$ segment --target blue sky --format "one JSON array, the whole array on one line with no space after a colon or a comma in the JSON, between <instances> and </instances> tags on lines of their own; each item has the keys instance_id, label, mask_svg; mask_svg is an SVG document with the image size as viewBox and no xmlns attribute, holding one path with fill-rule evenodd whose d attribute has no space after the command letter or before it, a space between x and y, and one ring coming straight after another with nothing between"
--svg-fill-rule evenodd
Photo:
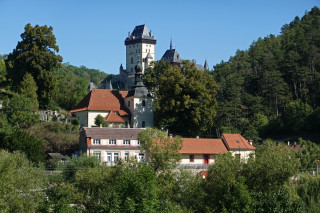
<instances>
[{"instance_id":1,"label":"blue sky","mask_svg":"<svg viewBox=\"0 0 320 213\"><path fill-rule=\"evenodd\" d=\"M107 0L0 0L0 54L8 54L15 48L27 23L52 26L60 49L59 54L63 57L63 61L78 66L83 65L90 68L95 68L110 74L117 74L121 63L125 64L125 48L124 41L129 31L133 31L135 25L146 24L157 38L156 51L156 60L160 59L169 45L172 36L173 42L173 47L177 49L183 59L196 59L197 63L203 64L206 58L211 68L222 60L227 61L230 56L234 55L237 49L246 50L255 39L271 34L278 35L282 26L292 21L296 15L301 17L314 6L320 7L320 2L316 0L199 0L195 1L179 0L164 0L160 1L144 0L119 1Z\"/></svg>"}]
</instances>

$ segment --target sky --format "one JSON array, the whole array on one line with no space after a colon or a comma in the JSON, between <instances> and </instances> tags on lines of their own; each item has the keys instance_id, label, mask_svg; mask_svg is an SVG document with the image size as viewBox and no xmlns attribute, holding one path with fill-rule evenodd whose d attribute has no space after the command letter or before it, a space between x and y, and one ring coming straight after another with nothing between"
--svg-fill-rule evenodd
<instances>
[{"instance_id":1,"label":"sky","mask_svg":"<svg viewBox=\"0 0 320 213\"><path fill-rule=\"evenodd\" d=\"M45 0L0 0L0 41L0 54L10 54L21 39L20 34L24 32L24 27L28 22L32 25L42 25L52 26L60 50L58 54L62 56L64 62L72 65L98 69L109 74L118 74L121 62L124 66L126 62L124 41L129 31L132 32L135 26L145 24L157 39L155 54L156 60L160 60L165 51L169 48L171 37L173 42L173 48L176 48L183 59L195 59L197 63L203 65L207 58L211 70L215 64L228 60L238 49L245 50L249 48L253 41L271 34L279 36L282 25L290 23L297 16L301 17L314 6L320 7L320 0L199 0L195 1L187 0L163 0L159 1L145 0Z\"/></svg>"}]
</instances>

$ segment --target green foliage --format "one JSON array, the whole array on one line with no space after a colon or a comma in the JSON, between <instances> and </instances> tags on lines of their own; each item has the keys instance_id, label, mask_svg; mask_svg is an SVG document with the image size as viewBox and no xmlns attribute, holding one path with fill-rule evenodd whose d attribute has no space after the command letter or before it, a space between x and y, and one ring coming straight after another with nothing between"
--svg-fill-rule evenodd
<instances>
[{"instance_id":1,"label":"green foliage","mask_svg":"<svg viewBox=\"0 0 320 213\"><path fill-rule=\"evenodd\" d=\"M13 126L13 127L17 127L26 128L35 123L39 121L39 114L36 114L36 108L34 103L28 98L22 95L20 95L14 94L12 98L10 99L5 99L3 103L3 108L1 109L2 113L6 115L9 124Z\"/></svg>"},{"instance_id":2,"label":"green foliage","mask_svg":"<svg viewBox=\"0 0 320 213\"><path fill-rule=\"evenodd\" d=\"M5 138L1 145L1 148L5 149L12 152L15 151L19 151L25 153L29 160L37 164L42 163L44 159L44 154L45 150L44 145L45 145L45 141L39 138L30 135L27 131L18 129L13 131L13 133L5 137Z\"/></svg>"},{"instance_id":3,"label":"green foliage","mask_svg":"<svg viewBox=\"0 0 320 213\"><path fill-rule=\"evenodd\" d=\"M208 193L207 199L209 200L208 205L217 212L249 212L250 205L252 201L249 193L248 188L245 183L245 178L241 174L241 169L242 165L239 161L235 159L229 154L222 156L218 156L214 165L210 167L206 186Z\"/></svg>"},{"instance_id":4,"label":"green foliage","mask_svg":"<svg viewBox=\"0 0 320 213\"><path fill-rule=\"evenodd\" d=\"M194 63L190 63L189 61L184 61L182 67L180 67L160 61L154 65L154 68L146 70L144 82L154 95L155 124L159 127L165 127L169 126L170 131L180 132L186 134L199 135L199 133L207 131L213 124L213 119L216 114L217 103L216 98L218 87L211 75L206 72L201 71L196 68Z\"/></svg>"},{"instance_id":5,"label":"green foliage","mask_svg":"<svg viewBox=\"0 0 320 213\"><path fill-rule=\"evenodd\" d=\"M100 127L100 125L103 127L108 127L109 125L109 123L105 121L103 117L99 114L99 115L96 116L95 121L95 125L99 127Z\"/></svg>"},{"instance_id":6,"label":"green foliage","mask_svg":"<svg viewBox=\"0 0 320 213\"><path fill-rule=\"evenodd\" d=\"M254 189L258 191L269 191L275 189L280 186L285 182L287 182L289 178L296 174L297 174L300 164L299 160L295 157L295 153L287 148L284 144L276 145L277 144L269 139L262 144L256 152L256 158L250 158L246 166L248 176L247 177L247 184L249 188Z\"/></svg>"},{"instance_id":7,"label":"green foliage","mask_svg":"<svg viewBox=\"0 0 320 213\"><path fill-rule=\"evenodd\" d=\"M72 125L79 126L80 124L80 122L78 118L72 120Z\"/></svg>"},{"instance_id":8,"label":"green foliage","mask_svg":"<svg viewBox=\"0 0 320 213\"><path fill-rule=\"evenodd\" d=\"M62 57L54 53L59 52L59 48L56 44L56 39L53 33L53 28L51 27L35 25L33 28L30 23L25 26L25 30L21 35L22 41L19 41L15 49L8 56L6 63L8 71L8 77L11 82L12 87L17 90L24 77L27 72L31 74L35 81L38 88L37 92L40 105L43 108L47 106L54 96L56 85L56 79L52 71L53 69L57 68L62 61Z\"/></svg>"},{"instance_id":9,"label":"green foliage","mask_svg":"<svg viewBox=\"0 0 320 213\"><path fill-rule=\"evenodd\" d=\"M37 110L39 106L37 93L38 88L35 81L34 80L31 74L27 73L26 72L25 76L24 76L19 88L19 93L30 99L33 104L34 104L35 110Z\"/></svg>"},{"instance_id":10,"label":"green foliage","mask_svg":"<svg viewBox=\"0 0 320 213\"><path fill-rule=\"evenodd\" d=\"M45 148L46 152L61 153L67 153L71 150L73 151L78 150L79 138L79 133L78 128L70 124L58 122L58 121L50 122L44 122L38 123L34 125L27 130L30 134L36 137L43 139L45 142Z\"/></svg>"},{"instance_id":11,"label":"green foliage","mask_svg":"<svg viewBox=\"0 0 320 213\"><path fill-rule=\"evenodd\" d=\"M293 101L289 102L286 106L286 110L284 114L284 118L288 131L295 132L299 131L304 130L307 126L308 117L312 114L313 110L311 106L306 103L305 103L300 100L296 100L298 101Z\"/></svg>"},{"instance_id":12,"label":"green foliage","mask_svg":"<svg viewBox=\"0 0 320 213\"><path fill-rule=\"evenodd\" d=\"M5 62L1 55L0 56L0 85L1 87L6 80L6 74L7 74Z\"/></svg>"},{"instance_id":13,"label":"green foliage","mask_svg":"<svg viewBox=\"0 0 320 213\"><path fill-rule=\"evenodd\" d=\"M95 157L88 157L84 154L79 156L74 156L68 161L67 165L63 168L63 172L64 178L68 181L73 182L75 178L76 172L79 170L83 170L87 171L89 168L93 168L98 167L99 163L99 160Z\"/></svg>"},{"instance_id":14,"label":"green foliage","mask_svg":"<svg viewBox=\"0 0 320 213\"><path fill-rule=\"evenodd\" d=\"M316 167L316 160L320 160L320 150L319 145L316 144L310 141L306 141L300 138L298 139L298 143L299 145L300 143L301 149L297 151L297 156L300 160L301 166L302 169L309 170L309 169L314 171Z\"/></svg>"},{"instance_id":15,"label":"green foliage","mask_svg":"<svg viewBox=\"0 0 320 213\"><path fill-rule=\"evenodd\" d=\"M0 211L5 213L8 212L36 212L39 207L44 201L45 195L44 190L47 186L46 177L43 171L39 169L33 167L32 165L24 155L18 152L12 154L2 150L0 150L0 175L1 179L0 184Z\"/></svg>"},{"instance_id":16,"label":"green foliage","mask_svg":"<svg viewBox=\"0 0 320 213\"><path fill-rule=\"evenodd\" d=\"M250 134L245 135L255 135L254 130L259 133L258 137L273 134L293 133L307 131L316 133L319 132L319 128L313 126L308 123L310 113L315 109L320 106L320 86L319 82L320 78L320 56L319 38L320 28L320 8L314 7L301 18L297 18L288 25L283 26L281 34L278 36L270 35L264 38L259 38L251 44L248 50L242 51L238 50L234 56L230 57L229 61L220 63L216 65L211 73L218 84L220 88L217 98L219 104L215 121L215 126L217 131L221 131L222 127L229 127L239 130L243 134L250 130ZM247 119L249 123L253 123L253 127L247 128L243 124L242 119ZM268 124L264 123L261 127L262 117L256 114L265 116L269 118ZM317 124L317 120L310 118L311 122Z\"/></svg>"},{"instance_id":17,"label":"green foliage","mask_svg":"<svg viewBox=\"0 0 320 213\"><path fill-rule=\"evenodd\" d=\"M156 171L161 171L163 172L175 168L177 162L181 159L181 155L179 151L182 147L182 139L177 136L172 138L167 136L165 132L155 129L148 128L138 133L138 139L140 142L141 149L151 158L149 159Z\"/></svg>"}]
</instances>

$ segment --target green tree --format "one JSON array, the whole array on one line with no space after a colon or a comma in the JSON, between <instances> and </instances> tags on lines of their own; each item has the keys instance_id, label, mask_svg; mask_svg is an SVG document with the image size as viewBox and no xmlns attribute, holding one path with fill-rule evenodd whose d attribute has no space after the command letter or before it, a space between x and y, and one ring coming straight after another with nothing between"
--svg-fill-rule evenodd
<instances>
[{"instance_id":1,"label":"green tree","mask_svg":"<svg viewBox=\"0 0 320 213\"><path fill-rule=\"evenodd\" d=\"M25 153L29 160L37 164L42 163L45 157L45 141L39 138L33 136L24 130L21 130L17 129L11 134L5 137L5 138L2 144L1 143L1 148L11 151L11 152L16 151L20 151L24 153Z\"/></svg>"},{"instance_id":2,"label":"green tree","mask_svg":"<svg viewBox=\"0 0 320 213\"><path fill-rule=\"evenodd\" d=\"M37 92L39 99L40 107L45 108L54 97L56 85L56 79L52 71L54 69L59 67L60 62L62 62L62 57L54 53L59 52L59 48L56 44L56 39L53 33L53 28L51 27L35 25L33 28L30 23L25 26L24 33L21 34L22 41L19 41L15 49L8 56L6 63L8 71L8 76L11 82L12 87L17 90L24 77L27 72L30 73L36 82L38 88Z\"/></svg>"},{"instance_id":3,"label":"green tree","mask_svg":"<svg viewBox=\"0 0 320 213\"><path fill-rule=\"evenodd\" d=\"M209 167L207 182L206 185L206 190L208 194L206 198L209 202L207 203L208 207L216 212L250 212L250 206L252 202L248 188L245 183L245 178L241 175L242 165L239 160L237 160L229 154L216 156L216 163Z\"/></svg>"},{"instance_id":4,"label":"green tree","mask_svg":"<svg viewBox=\"0 0 320 213\"><path fill-rule=\"evenodd\" d=\"M26 72L25 76L24 76L19 88L19 92L20 94L25 96L25 97L29 98L34 105L35 106L35 110L37 110L39 106L37 93L38 88L35 81L34 80L31 74L27 73Z\"/></svg>"},{"instance_id":5,"label":"green tree","mask_svg":"<svg viewBox=\"0 0 320 213\"><path fill-rule=\"evenodd\" d=\"M300 143L301 149L297 151L297 156L300 160L302 169L310 170L309 169L315 170L316 166L316 160L320 160L320 147L316 144L310 141L306 141L300 138L298 139L298 143L299 145Z\"/></svg>"},{"instance_id":6,"label":"green tree","mask_svg":"<svg viewBox=\"0 0 320 213\"><path fill-rule=\"evenodd\" d=\"M6 76L7 72L6 71L6 67L5 62L1 55L0 56L0 84L2 87L3 83L6 81Z\"/></svg>"},{"instance_id":7,"label":"green tree","mask_svg":"<svg viewBox=\"0 0 320 213\"><path fill-rule=\"evenodd\" d=\"M259 148L256 152L256 158L250 158L246 166L244 171L247 175L246 182L249 188L258 191L271 191L281 186L286 182L288 182L289 178L298 173L298 169L300 168L300 164L299 160L295 157L295 153L288 149L284 144L276 145L276 143L270 140L266 140Z\"/></svg>"},{"instance_id":8,"label":"green tree","mask_svg":"<svg viewBox=\"0 0 320 213\"><path fill-rule=\"evenodd\" d=\"M35 114L36 110L36 108L33 102L28 98L22 95L20 95L14 94L12 98L8 99L8 98L4 100L3 104L3 108L1 110L6 116L9 124L14 127L17 127L26 128L35 123L39 121L39 114Z\"/></svg>"},{"instance_id":9,"label":"green tree","mask_svg":"<svg viewBox=\"0 0 320 213\"><path fill-rule=\"evenodd\" d=\"M0 211L5 213L6 212L36 212L43 202L45 197L44 190L47 186L46 176L43 171L39 169L34 167L22 153L16 152L12 154L6 151L0 150L0 174L1 178L0 187Z\"/></svg>"},{"instance_id":10,"label":"green tree","mask_svg":"<svg viewBox=\"0 0 320 213\"><path fill-rule=\"evenodd\" d=\"M216 98L218 87L212 76L205 72L198 70L195 66L195 64L185 60L182 67L180 67L160 61L154 65L154 68L146 70L146 76L145 81L146 85L154 95L155 124L159 127L167 126L166 121L170 121L170 125L169 129L176 132L183 132L187 134L198 135L202 132L206 131L213 126L213 119L216 114L217 103Z\"/></svg>"},{"instance_id":11,"label":"green tree","mask_svg":"<svg viewBox=\"0 0 320 213\"><path fill-rule=\"evenodd\" d=\"M148 128L138 133L138 139L140 142L141 150L145 152L148 156L152 165L156 171L160 171L164 172L168 171L173 168L175 168L177 162L181 159L181 155L179 151L182 147L182 141L181 137L177 136L172 138L167 136L166 133L157 129Z\"/></svg>"},{"instance_id":12,"label":"green tree","mask_svg":"<svg viewBox=\"0 0 320 213\"><path fill-rule=\"evenodd\" d=\"M95 121L95 125L99 127L101 125L103 127L108 127L109 125L109 123L105 121L103 117L102 117L100 114L96 116Z\"/></svg>"}]
</instances>

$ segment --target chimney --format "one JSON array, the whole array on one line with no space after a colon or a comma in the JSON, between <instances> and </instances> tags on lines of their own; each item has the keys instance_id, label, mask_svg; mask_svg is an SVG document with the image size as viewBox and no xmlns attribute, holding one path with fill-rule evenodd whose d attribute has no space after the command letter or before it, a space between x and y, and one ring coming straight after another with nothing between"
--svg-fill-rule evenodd
<instances>
[{"instance_id":1,"label":"chimney","mask_svg":"<svg viewBox=\"0 0 320 213\"><path fill-rule=\"evenodd\" d=\"M196 136L197 140L199 137L200 136Z\"/></svg>"},{"instance_id":2,"label":"chimney","mask_svg":"<svg viewBox=\"0 0 320 213\"><path fill-rule=\"evenodd\" d=\"M102 128L102 124L100 124L100 128Z\"/></svg>"},{"instance_id":3,"label":"chimney","mask_svg":"<svg viewBox=\"0 0 320 213\"><path fill-rule=\"evenodd\" d=\"M287 142L288 146L290 146L290 141Z\"/></svg>"},{"instance_id":4,"label":"chimney","mask_svg":"<svg viewBox=\"0 0 320 213\"><path fill-rule=\"evenodd\" d=\"M127 126L127 128L130 128L130 123L128 121Z\"/></svg>"},{"instance_id":5,"label":"chimney","mask_svg":"<svg viewBox=\"0 0 320 213\"><path fill-rule=\"evenodd\" d=\"M253 145L253 141L251 140L249 140L249 144L252 145Z\"/></svg>"},{"instance_id":6,"label":"chimney","mask_svg":"<svg viewBox=\"0 0 320 213\"><path fill-rule=\"evenodd\" d=\"M172 138L173 136L173 134L169 134L169 137Z\"/></svg>"},{"instance_id":7,"label":"chimney","mask_svg":"<svg viewBox=\"0 0 320 213\"><path fill-rule=\"evenodd\" d=\"M128 37L130 38L131 37L130 30L128 33Z\"/></svg>"},{"instance_id":8,"label":"chimney","mask_svg":"<svg viewBox=\"0 0 320 213\"><path fill-rule=\"evenodd\" d=\"M152 37L152 30L150 30L150 37Z\"/></svg>"}]
</instances>

